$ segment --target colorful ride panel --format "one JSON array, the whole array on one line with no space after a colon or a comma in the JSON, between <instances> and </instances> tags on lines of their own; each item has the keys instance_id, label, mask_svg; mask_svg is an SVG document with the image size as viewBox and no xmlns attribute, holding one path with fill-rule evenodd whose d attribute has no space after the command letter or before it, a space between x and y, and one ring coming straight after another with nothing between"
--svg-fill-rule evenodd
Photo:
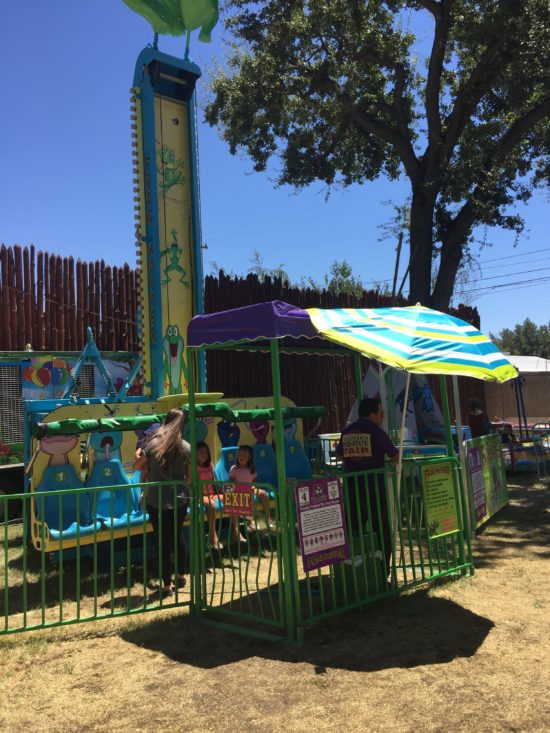
<instances>
[{"instance_id":1,"label":"colorful ride panel","mask_svg":"<svg viewBox=\"0 0 550 733\"><path fill-rule=\"evenodd\" d=\"M202 310L202 270L194 89L201 72L192 62L171 57L152 48L145 48L137 60L131 99L133 136L137 255L142 275L140 296L140 349L143 359L143 377L147 394L154 398L167 394L187 393L188 369L185 337L189 320ZM199 389L204 391L203 370L199 368Z\"/></svg>"}]
</instances>

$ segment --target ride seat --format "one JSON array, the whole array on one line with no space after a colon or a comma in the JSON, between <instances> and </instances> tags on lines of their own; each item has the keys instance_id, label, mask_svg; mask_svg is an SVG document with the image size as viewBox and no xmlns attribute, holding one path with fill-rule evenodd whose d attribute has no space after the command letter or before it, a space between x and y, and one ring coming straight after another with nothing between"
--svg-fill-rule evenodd
<instances>
[{"instance_id":1,"label":"ride seat","mask_svg":"<svg viewBox=\"0 0 550 733\"><path fill-rule=\"evenodd\" d=\"M103 491L98 491L96 500L92 497L92 507L95 507L96 519L100 521L102 526L109 529L118 529L142 524L144 520L144 515L136 501L136 491L134 486L125 471L119 459L111 459L107 461L96 461L86 484L88 488L99 487L109 487L120 486L121 488L107 488ZM126 489L125 486L132 487Z\"/></svg>"},{"instance_id":2,"label":"ride seat","mask_svg":"<svg viewBox=\"0 0 550 733\"><path fill-rule=\"evenodd\" d=\"M92 534L101 529L101 523L90 516L90 494L85 492L39 497L35 497L35 514L38 520L45 523L53 540L72 539ZM45 492L66 489L82 489L84 485L78 476L74 467L70 464L49 466L45 469L40 482L36 488L36 492ZM40 538L40 529L36 528L35 532ZM60 524L60 510L61 512L61 527Z\"/></svg>"}]
</instances>

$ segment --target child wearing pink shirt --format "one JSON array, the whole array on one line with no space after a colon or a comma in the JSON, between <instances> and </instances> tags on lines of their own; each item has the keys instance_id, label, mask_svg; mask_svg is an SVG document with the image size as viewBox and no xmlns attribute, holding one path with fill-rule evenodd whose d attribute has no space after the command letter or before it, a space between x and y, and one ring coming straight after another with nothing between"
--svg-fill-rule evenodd
<instances>
[{"instance_id":1,"label":"child wearing pink shirt","mask_svg":"<svg viewBox=\"0 0 550 733\"><path fill-rule=\"evenodd\" d=\"M236 483L253 484L257 479L257 474L253 462L253 451L251 447L247 445L240 445L237 454L237 463L231 467L229 474L232 481ZM269 495L264 489L254 487L254 492L258 499L265 517L266 524L270 530L274 528L269 514ZM256 525L253 519L249 518L247 524L248 531L255 531Z\"/></svg>"}]
</instances>

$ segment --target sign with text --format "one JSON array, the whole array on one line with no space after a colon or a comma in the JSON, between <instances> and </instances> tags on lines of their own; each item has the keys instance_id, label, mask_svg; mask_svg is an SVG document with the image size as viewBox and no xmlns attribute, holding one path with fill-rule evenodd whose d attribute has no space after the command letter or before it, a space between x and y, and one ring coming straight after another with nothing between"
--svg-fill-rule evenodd
<instances>
[{"instance_id":1,"label":"sign with text","mask_svg":"<svg viewBox=\"0 0 550 733\"><path fill-rule=\"evenodd\" d=\"M349 549L345 525L341 483L337 477L326 477L318 479L303 480L296 483L296 503L299 535L304 572L310 572L322 567L341 562L349 559Z\"/></svg>"},{"instance_id":2,"label":"sign with text","mask_svg":"<svg viewBox=\"0 0 550 733\"><path fill-rule=\"evenodd\" d=\"M475 526L479 527L498 511L508 503L508 491L500 435L494 434L466 441L466 452L468 459L468 471L467 476L470 495L470 505L473 506Z\"/></svg>"},{"instance_id":3,"label":"sign with text","mask_svg":"<svg viewBox=\"0 0 550 733\"><path fill-rule=\"evenodd\" d=\"M230 516L253 516L254 500L254 488L252 485L227 483L223 487L224 514Z\"/></svg>"},{"instance_id":4,"label":"sign with text","mask_svg":"<svg viewBox=\"0 0 550 733\"><path fill-rule=\"evenodd\" d=\"M486 488L482 462L481 451L481 447L474 447L469 450L467 455L470 472L473 502L476 524L482 520L487 513Z\"/></svg>"},{"instance_id":5,"label":"sign with text","mask_svg":"<svg viewBox=\"0 0 550 733\"><path fill-rule=\"evenodd\" d=\"M372 457L371 435L367 433L357 432L350 432L344 434L342 437L343 457L349 459L358 459Z\"/></svg>"},{"instance_id":6,"label":"sign with text","mask_svg":"<svg viewBox=\"0 0 550 733\"><path fill-rule=\"evenodd\" d=\"M429 535L432 539L458 531L459 527L454 482L454 463L448 459L423 465L420 468L421 481Z\"/></svg>"}]
</instances>

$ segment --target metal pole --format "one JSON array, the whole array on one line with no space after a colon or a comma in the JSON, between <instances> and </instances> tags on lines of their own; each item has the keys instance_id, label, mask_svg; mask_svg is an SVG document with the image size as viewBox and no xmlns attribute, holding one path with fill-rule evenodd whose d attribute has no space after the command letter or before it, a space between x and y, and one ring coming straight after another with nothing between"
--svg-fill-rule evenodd
<instances>
[{"instance_id":1,"label":"metal pole","mask_svg":"<svg viewBox=\"0 0 550 733\"><path fill-rule=\"evenodd\" d=\"M439 375L439 381L441 396L441 401L445 425L445 431L447 451L449 456L452 457L454 453L454 447L451 429L451 421L448 397L445 375Z\"/></svg>"},{"instance_id":2,"label":"metal pole","mask_svg":"<svg viewBox=\"0 0 550 733\"><path fill-rule=\"evenodd\" d=\"M403 239L403 230L400 230L396 254L396 259L394 273L391 299L392 305L394 302L396 291L397 280L400 258L401 251Z\"/></svg>"},{"instance_id":3,"label":"metal pole","mask_svg":"<svg viewBox=\"0 0 550 733\"><path fill-rule=\"evenodd\" d=\"M196 456L196 441L195 384L194 370L195 366L195 349L188 349L188 407L189 433L191 449L191 495L190 518L190 591L191 596L190 615L196 616L200 614L201 604L201 561L202 545L199 532L199 493L198 474Z\"/></svg>"},{"instance_id":4,"label":"metal pole","mask_svg":"<svg viewBox=\"0 0 550 733\"><path fill-rule=\"evenodd\" d=\"M457 435L459 453L461 468L461 478L462 490L459 494L459 498L462 506L462 497L468 483L466 480L468 469L463 442L463 435L458 384L458 379L456 375L452 375L452 379L456 421ZM470 493L468 490L468 501L461 508L464 520L465 531L472 537L473 517L472 511L474 502L469 500L474 498L470 497Z\"/></svg>"},{"instance_id":5,"label":"metal pole","mask_svg":"<svg viewBox=\"0 0 550 733\"><path fill-rule=\"evenodd\" d=\"M359 402L363 396L363 382L361 368L361 354L356 351L353 352L354 372L356 398Z\"/></svg>"},{"instance_id":6,"label":"metal pole","mask_svg":"<svg viewBox=\"0 0 550 733\"><path fill-rule=\"evenodd\" d=\"M286 473L284 449L284 431L281 398L281 385L279 351L279 343L277 339L272 339L270 343L273 399L274 407L276 455L279 513L281 525L283 556L283 568L284 578L279 578L279 587L283 590L286 615L287 634L290 641L295 641L297 637L297 628L295 608L295 595L298 591L295 567L295 557L289 532L294 532L294 527L288 515L288 491L286 483Z\"/></svg>"}]
</instances>

